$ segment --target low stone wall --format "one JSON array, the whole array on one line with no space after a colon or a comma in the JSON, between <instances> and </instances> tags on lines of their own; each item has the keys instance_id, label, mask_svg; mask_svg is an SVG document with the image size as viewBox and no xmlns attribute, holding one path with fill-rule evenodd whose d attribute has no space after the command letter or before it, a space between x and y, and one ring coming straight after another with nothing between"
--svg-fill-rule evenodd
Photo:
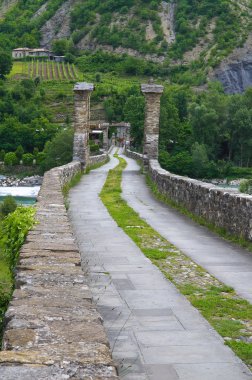
<instances>
[{"instance_id":1,"label":"low stone wall","mask_svg":"<svg viewBox=\"0 0 252 380\"><path fill-rule=\"evenodd\" d=\"M126 151L126 155L130 158L132 158L138 160L142 160L147 159L147 156L144 156L143 154L131 151L127 149Z\"/></svg>"},{"instance_id":2,"label":"low stone wall","mask_svg":"<svg viewBox=\"0 0 252 380\"><path fill-rule=\"evenodd\" d=\"M149 173L152 179L156 184L159 191L177 204L184 207L191 212L218 227L223 228L231 234L242 237L248 240L252 241L252 196L239 193L233 190L223 189L208 183L181 176L175 175L161 168L157 160L149 160ZM135 159L143 159L143 155L131 151L127 151L128 156Z\"/></svg>"},{"instance_id":3,"label":"low stone wall","mask_svg":"<svg viewBox=\"0 0 252 380\"><path fill-rule=\"evenodd\" d=\"M20 253L20 260L17 268L16 279L16 288L6 314L6 326L3 339L3 350L0 354L0 378L5 380L76 379L117 379L115 367L112 362L107 338L105 334L100 315L97 311L87 284L87 281L81 268L80 257L64 205L64 200L61 189L80 169L80 164L76 162L65 166L53 169L45 174L41 190L38 199L36 216L38 223L29 233Z\"/></svg>"},{"instance_id":4,"label":"low stone wall","mask_svg":"<svg viewBox=\"0 0 252 380\"><path fill-rule=\"evenodd\" d=\"M94 156L90 156L89 159L89 164L90 166L101 163L105 163L105 162L108 158L108 153L104 153L104 154Z\"/></svg>"}]
</instances>

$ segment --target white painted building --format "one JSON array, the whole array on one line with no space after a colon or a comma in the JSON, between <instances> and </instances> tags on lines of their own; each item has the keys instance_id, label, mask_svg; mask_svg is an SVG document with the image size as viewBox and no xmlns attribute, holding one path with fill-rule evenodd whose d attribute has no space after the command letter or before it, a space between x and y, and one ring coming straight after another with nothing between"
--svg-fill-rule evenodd
<instances>
[{"instance_id":1,"label":"white painted building","mask_svg":"<svg viewBox=\"0 0 252 380\"><path fill-rule=\"evenodd\" d=\"M12 51L12 55L13 59L21 59L27 57L46 57L50 58L52 55L52 54L48 49L42 48L37 48L33 49L29 48L17 48Z\"/></svg>"}]
</instances>

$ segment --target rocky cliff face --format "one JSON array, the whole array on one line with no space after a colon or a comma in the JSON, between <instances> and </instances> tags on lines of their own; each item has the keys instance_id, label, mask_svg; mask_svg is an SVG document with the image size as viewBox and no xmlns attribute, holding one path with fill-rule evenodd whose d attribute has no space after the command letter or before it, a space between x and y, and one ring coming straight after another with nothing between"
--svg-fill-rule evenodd
<instances>
[{"instance_id":1,"label":"rocky cliff face","mask_svg":"<svg viewBox=\"0 0 252 380\"><path fill-rule=\"evenodd\" d=\"M225 92L229 94L242 93L248 88L252 86L252 32L248 38L244 46L245 47L235 49L233 53L226 59L221 63L219 67L215 70L213 75L210 79L214 78L220 80L224 87Z\"/></svg>"},{"instance_id":2,"label":"rocky cliff face","mask_svg":"<svg viewBox=\"0 0 252 380\"><path fill-rule=\"evenodd\" d=\"M67 38L71 36L70 27L70 13L73 7L77 0L68 0L64 2L51 19L48 20L42 28L41 31L42 37L41 42L41 46L51 49L53 40L58 39ZM37 12L42 12L42 7L41 9Z\"/></svg>"}]
</instances>

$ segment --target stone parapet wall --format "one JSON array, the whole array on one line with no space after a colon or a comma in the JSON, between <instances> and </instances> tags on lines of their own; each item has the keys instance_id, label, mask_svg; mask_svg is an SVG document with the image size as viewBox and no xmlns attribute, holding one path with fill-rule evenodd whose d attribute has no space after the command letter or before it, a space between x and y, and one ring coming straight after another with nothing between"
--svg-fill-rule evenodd
<instances>
[{"instance_id":1,"label":"stone parapet wall","mask_svg":"<svg viewBox=\"0 0 252 380\"><path fill-rule=\"evenodd\" d=\"M126 155L130 158L132 158L138 160L142 160L147 159L147 156L144 156L143 154L135 152L132 151L127 149L126 151Z\"/></svg>"},{"instance_id":2,"label":"stone parapet wall","mask_svg":"<svg viewBox=\"0 0 252 380\"><path fill-rule=\"evenodd\" d=\"M94 156L90 156L89 159L89 164L90 166L101 163L105 163L105 162L108 158L108 153L104 153L104 154Z\"/></svg>"},{"instance_id":3,"label":"stone parapet wall","mask_svg":"<svg viewBox=\"0 0 252 380\"><path fill-rule=\"evenodd\" d=\"M239 193L232 190L223 189L213 185L189 178L172 174L161 168L157 160L150 160L149 165L149 172L152 179L156 184L160 192L179 205L184 207L191 212L218 227L223 228L230 233L237 236L241 236L248 240L252 240L252 196Z\"/></svg>"},{"instance_id":4,"label":"stone parapet wall","mask_svg":"<svg viewBox=\"0 0 252 380\"><path fill-rule=\"evenodd\" d=\"M88 286L86 278L81 268L80 257L64 205L64 200L61 189L80 169L80 162L75 162L65 166L53 169L45 174L38 200L36 218L38 223L29 233L20 253L20 259L16 274L16 285L12 300L6 314L6 326L3 339L3 350L0 354L0 378L5 380L80 379L96 380L101 379L117 379L116 371L111 358L108 341L104 331L101 317L97 311Z\"/></svg>"},{"instance_id":5,"label":"stone parapet wall","mask_svg":"<svg viewBox=\"0 0 252 380\"><path fill-rule=\"evenodd\" d=\"M182 206L194 214L203 218L208 222L218 227L223 228L230 233L237 236L241 236L246 239L252 241L252 196L239 193L233 190L223 189L213 185L189 178L173 174L161 168L157 160L149 160L149 173L153 181L157 186L159 191L180 206ZM143 159L144 155L127 150L127 156L136 159Z\"/></svg>"}]
</instances>

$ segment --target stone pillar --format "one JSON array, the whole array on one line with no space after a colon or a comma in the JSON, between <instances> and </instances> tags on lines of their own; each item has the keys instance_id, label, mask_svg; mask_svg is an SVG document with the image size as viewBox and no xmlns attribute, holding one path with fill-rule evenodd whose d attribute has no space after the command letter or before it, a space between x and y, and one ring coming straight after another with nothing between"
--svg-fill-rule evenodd
<instances>
[{"instance_id":1,"label":"stone pillar","mask_svg":"<svg viewBox=\"0 0 252 380\"><path fill-rule=\"evenodd\" d=\"M145 117L144 136L144 147L143 151L144 155L146 155L148 159L158 159L158 153L159 131L160 105L160 99L163 92L163 86L154 84L143 84L141 87L142 93L144 94L146 101Z\"/></svg>"},{"instance_id":2,"label":"stone pillar","mask_svg":"<svg viewBox=\"0 0 252 380\"><path fill-rule=\"evenodd\" d=\"M109 123L104 123L102 124L103 136L103 149L106 151L108 151L109 147L109 139L108 135L109 127Z\"/></svg>"},{"instance_id":3,"label":"stone pillar","mask_svg":"<svg viewBox=\"0 0 252 380\"><path fill-rule=\"evenodd\" d=\"M74 118L74 136L73 157L73 161L80 161L83 169L87 166L89 158L89 135L90 113L90 99L91 93L94 89L93 84L83 82L81 83L77 83L74 88L75 113Z\"/></svg>"},{"instance_id":4,"label":"stone pillar","mask_svg":"<svg viewBox=\"0 0 252 380\"><path fill-rule=\"evenodd\" d=\"M116 142L115 133L112 133L112 136L111 145L115 146Z\"/></svg>"}]
</instances>

